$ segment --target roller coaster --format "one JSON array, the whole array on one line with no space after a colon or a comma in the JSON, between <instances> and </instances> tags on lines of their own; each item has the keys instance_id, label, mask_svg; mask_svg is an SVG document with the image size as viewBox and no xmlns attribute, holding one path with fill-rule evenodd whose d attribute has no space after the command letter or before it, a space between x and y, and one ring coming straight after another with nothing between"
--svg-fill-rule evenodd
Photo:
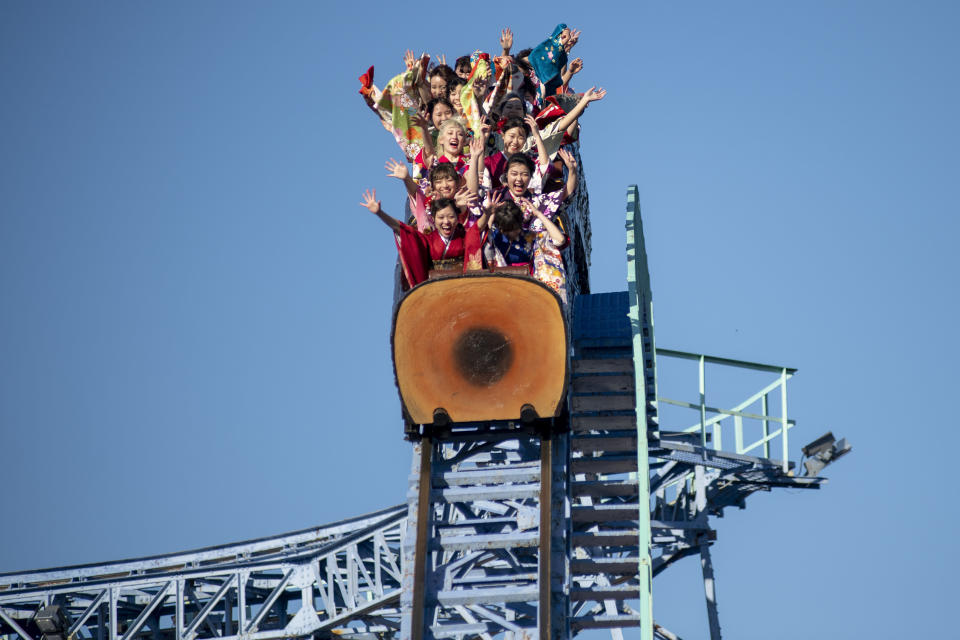
<instances>
[{"instance_id":1,"label":"roller coaster","mask_svg":"<svg viewBox=\"0 0 960 640\"><path fill-rule=\"evenodd\" d=\"M584 182L565 214L572 245L568 253L567 305L538 281L506 272L437 277L396 296L391 345L403 416L403 433L413 448L407 503L352 519L271 537L183 552L98 564L0 574L0 638L6 640L221 640L425 638L565 639L590 629L606 629L615 640L630 632L645 640L676 638L663 621L653 621L653 579L686 557L700 556L710 640L721 638L710 550L717 540L710 521L730 507L744 508L749 495L778 488L818 489L825 480L818 472L850 450L850 444L827 434L803 448L802 464L790 462L787 386L796 369L661 348L655 344L652 297L637 187L628 188L626 208L627 289L612 293L590 293L587 275L590 250L589 202ZM765 379L731 407L707 402L706 370L713 380L725 371L750 372ZM657 366L690 366L697 388L662 391Z\"/></svg>"}]
</instances>

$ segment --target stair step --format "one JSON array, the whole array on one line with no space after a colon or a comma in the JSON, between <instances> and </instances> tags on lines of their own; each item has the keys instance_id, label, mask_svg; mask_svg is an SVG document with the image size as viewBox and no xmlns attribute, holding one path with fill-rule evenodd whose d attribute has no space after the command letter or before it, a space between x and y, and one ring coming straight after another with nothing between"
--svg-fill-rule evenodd
<instances>
[{"instance_id":1,"label":"stair step","mask_svg":"<svg viewBox=\"0 0 960 640\"><path fill-rule=\"evenodd\" d=\"M625 575L636 575L639 571L639 561L637 557L629 558L625 558L571 559L570 564L570 570L572 574L577 575L601 574L622 576Z\"/></svg>"},{"instance_id":2,"label":"stair step","mask_svg":"<svg viewBox=\"0 0 960 640\"><path fill-rule=\"evenodd\" d=\"M572 361L572 367L574 375L596 373L627 373L632 374L634 370L634 364L632 358L604 358L594 359L586 358L580 359L574 358Z\"/></svg>"},{"instance_id":3,"label":"stair step","mask_svg":"<svg viewBox=\"0 0 960 640\"><path fill-rule=\"evenodd\" d=\"M617 615L595 615L572 618L570 621L572 629L576 630L596 628L606 628L633 627L640 626L641 618L639 614L621 614Z\"/></svg>"},{"instance_id":4,"label":"stair step","mask_svg":"<svg viewBox=\"0 0 960 640\"><path fill-rule=\"evenodd\" d=\"M627 586L597 586L589 588L571 588L570 595L570 600L589 601L618 600L639 598L639 586Z\"/></svg>"},{"instance_id":5,"label":"stair step","mask_svg":"<svg viewBox=\"0 0 960 640\"><path fill-rule=\"evenodd\" d=\"M496 634L502 630L502 626L497 623L490 621L482 621L475 623L469 623L442 625L434 625L430 627L431 634L435 639L452 638L460 638L467 637L474 638L486 633ZM523 628L526 635L522 637L536 638L536 627Z\"/></svg>"},{"instance_id":6,"label":"stair step","mask_svg":"<svg viewBox=\"0 0 960 640\"><path fill-rule=\"evenodd\" d=\"M638 494L638 487L636 481L618 481L592 480L590 481L576 481L571 484L571 490L573 497L591 496L596 497L625 496L634 496Z\"/></svg>"},{"instance_id":7,"label":"stair step","mask_svg":"<svg viewBox=\"0 0 960 640\"><path fill-rule=\"evenodd\" d=\"M616 337L581 337L574 340L578 355L587 356L595 356L599 353L603 354L620 355L624 353L630 353L632 350L632 341L628 336Z\"/></svg>"},{"instance_id":8,"label":"stair step","mask_svg":"<svg viewBox=\"0 0 960 640\"><path fill-rule=\"evenodd\" d=\"M626 393L633 393L634 389L634 380L632 375L595 375L593 376L582 376L573 378L571 386L573 393L617 392Z\"/></svg>"},{"instance_id":9,"label":"stair step","mask_svg":"<svg viewBox=\"0 0 960 640\"><path fill-rule=\"evenodd\" d=\"M634 396L632 392L628 394L595 396L571 396L571 411L575 413L595 411L608 411L631 410L635 408Z\"/></svg>"},{"instance_id":10,"label":"stair step","mask_svg":"<svg viewBox=\"0 0 960 640\"><path fill-rule=\"evenodd\" d=\"M571 508L571 517L574 522L600 522L623 521L635 521L639 519L639 504L616 504L614 505L576 505Z\"/></svg>"},{"instance_id":11,"label":"stair step","mask_svg":"<svg viewBox=\"0 0 960 640\"><path fill-rule=\"evenodd\" d=\"M637 451L637 441L636 432L631 429L612 433L574 436L570 439L571 449L576 452L625 451Z\"/></svg>"},{"instance_id":12,"label":"stair step","mask_svg":"<svg viewBox=\"0 0 960 640\"><path fill-rule=\"evenodd\" d=\"M604 455L606 456L592 457L573 458L570 463L571 469L574 473L599 473L612 474L636 471L638 467L637 455Z\"/></svg>"},{"instance_id":13,"label":"stair step","mask_svg":"<svg viewBox=\"0 0 960 640\"><path fill-rule=\"evenodd\" d=\"M530 586L510 587L439 591L437 595L437 601L444 606L451 606L477 604L523 602L538 601L539 591L537 585Z\"/></svg>"},{"instance_id":14,"label":"stair step","mask_svg":"<svg viewBox=\"0 0 960 640\"><path fill-rule=\"evenodd\" d=\"M434 477L434 486L455 486L533 482L539 482L540 476L539 464L522 466L504 466L492 468L490 470L445 472L438 477Z\"/></svg>"},{"instance_id":15,"label":"stair step","mask_svg":"<svg viewBox=\"0 0 960 640\"><path fill-rule=\"evenodd\" d=\"M434 489L431 494L431 499L435 502L455 503L488 500L508 500L512 499L519 500L537 498L540 493L539 483L490 485L459 487L440 489Z\"/></svg>"},{"instance_id":16,"label":"stair step","mask_svg":"<svg viewBox=\"0 0 960 640\"><path fill-rule=\"evenodd\" d=\"M539 532L514 532L502 534L440 536L437 546L448 551L456 551L532 547L539 546Z\"/></svg>"},{"instance_id":17,"label":"stair step","mask_svg":"<svg viewBox=\"0 0 960 640\"><path fill-rule=\"evenodd\" d=\"M476 531L481 531L485 534L489 534L492 530L508 528L512 530L517 526L517 517L498 517L494 518L474 518L461 520L455 523L437 523L438 530L445 532L449 535L474 535Z\"/></svg>"},{"instance_id":18,"label":"stair step","mask_svg":"<svg viewBox=\"0 0 960 640\"><path fill-rule=\"evenodd\" d=\"M636 417L634 413L629 415L582 416L573 416L571 422L571 427L573 431L607 430L623 430L636 429Z\"/></svg>"},{"instance_id":19,"label":"stair step","mask_svg":"<svg viewBox=\"0 0 960 640\"><path fill-rule=\"evenodd\" d=\"M605 531L575 533L572 535L571 542L574 546L583 547L622 546L628 545L639 546L639 529L618 529Z\"/></svg>"}]
</instances>

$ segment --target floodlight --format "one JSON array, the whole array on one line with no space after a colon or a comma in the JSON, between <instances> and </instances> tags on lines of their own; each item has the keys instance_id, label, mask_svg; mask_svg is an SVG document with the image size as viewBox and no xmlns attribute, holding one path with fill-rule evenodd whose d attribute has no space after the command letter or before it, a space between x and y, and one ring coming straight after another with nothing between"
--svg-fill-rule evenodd
<instances>
[{"instance_id":1,"label":"floodlight","mask_svg":"<svg viewBox=\"0 0 960 640\"><path fill-rule=\"evenodd\" d=\"M830 449L836 440L831 432L827 432L802 448L803 454L807 457L811 457Z\"/></svg>"},{"instance_id":2,"label":"floodlight","mask_svg":"<svg viewBox=\"0 0 960 640\"><path fill-rule=\"evenodd\" d=\"M802 448L805 456L809 456L804 462L807 476L815 476L824 468L852 450L852 446L843 438L836 442L831 432L829 432Z\"/></svg>"},{"instance_id":3,"label":"floodlight","mask_svg":"<svg viewBox=\"0 0 960 640\"><path fill-rule=\"evenodd\" d=\"M67 615L61 606L57 605L49 605L40 609L34 617L34 621L43 636L44 640L66 640L70 624Z\"/></svg>"}]
</instances>

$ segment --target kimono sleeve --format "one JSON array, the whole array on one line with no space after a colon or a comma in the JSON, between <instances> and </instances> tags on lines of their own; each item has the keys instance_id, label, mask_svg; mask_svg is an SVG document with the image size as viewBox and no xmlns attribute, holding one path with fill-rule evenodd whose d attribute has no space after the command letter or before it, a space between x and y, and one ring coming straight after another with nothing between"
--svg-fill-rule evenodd
<instances>
[{"instance_id":1,"label":"kimono sleeve","mask_svg":"<svg viewBox=\"0 0 960 640\"><path fill-rule=\"evenodd\" d=\"M398 228L394 234L398 255L408 287L412 287L426 280L432 264L429 246L424 235L415 228L400 222Z\"/></svg>"}]
</instances>

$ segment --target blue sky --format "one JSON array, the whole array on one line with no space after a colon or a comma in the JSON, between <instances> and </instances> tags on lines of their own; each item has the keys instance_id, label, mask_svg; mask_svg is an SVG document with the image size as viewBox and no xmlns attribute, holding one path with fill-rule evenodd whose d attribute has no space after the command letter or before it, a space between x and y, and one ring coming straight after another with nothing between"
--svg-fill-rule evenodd
<instances>
[{"instance_id":1,"label":"blue sky","mask_svg":"<svg viewBox=\"0 0 960 640\"><path fill-rule=\"evenodd\" d=\"M377 188L389 212L402 207L402 188L381 167L398 149L361 103L355 78L373 63L381 83L399 70L406 47L455 57L479 48L494 50L500 28L510 25L520 46L538 43L562 20L584 31L576 52L586 62L576 87L603 86L610 93L584 115L582 155L592 206L594 291L625 289L623 213L626 185L639 184L654 291L658 345L800 368L790 391L797 446L830 429L854 442L854 453L829 470L830 483L822 492L760 494L716 524L720 538L714 549L721 622L730 638L956 637L948 621L957 564L948 547L959 517L951 488L958 437L949 417L958 344L955 328L958 155L957 4L929 2L550 3L550 9L483 11L425 5L422 18L392 2L327 7L317 3L33 3L0 3L0 453L4 460L0 572L166 552L277 533L336 520L403 501L411 447L403 441L388 349L393 251L389 233L356 204L363 189ZM686 638L706 633L697 565L691 559L654 582L656 618Z\"/></svg>"}]
</instances>

